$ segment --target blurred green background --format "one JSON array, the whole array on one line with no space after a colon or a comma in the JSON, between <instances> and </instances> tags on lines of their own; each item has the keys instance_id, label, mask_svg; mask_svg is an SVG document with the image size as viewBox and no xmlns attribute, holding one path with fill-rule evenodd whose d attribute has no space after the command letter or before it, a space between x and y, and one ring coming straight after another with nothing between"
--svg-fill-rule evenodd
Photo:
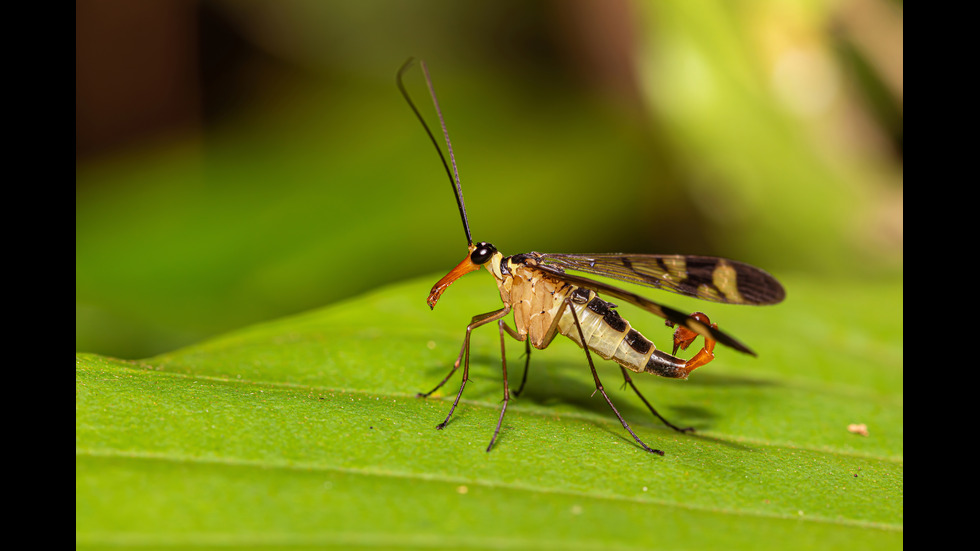
<instances>
[{"instance_id":1,"label":"blurred green background","mask_svg":"<svg viewBox=\"0 0 980 551\"><path fill-rule=\"evenodd\" d=\"M648 252L722 255L753 263L778 275L803 274L819 280L894 280L903 277L903 6L889 0L683 2L573 1L421 2L209 1L137 2L104 0L76 2L76 350L127 358L149 357L231 329L337 302L392 282L424 275L439 277L463 258L465 242L446 177L430 143L395 87L395 71L411 55L428 62L454 146L474 239L492 241L502 252ZM409 73L408 88L437 128L418 69Z\"/></svg>"}]
</instances>

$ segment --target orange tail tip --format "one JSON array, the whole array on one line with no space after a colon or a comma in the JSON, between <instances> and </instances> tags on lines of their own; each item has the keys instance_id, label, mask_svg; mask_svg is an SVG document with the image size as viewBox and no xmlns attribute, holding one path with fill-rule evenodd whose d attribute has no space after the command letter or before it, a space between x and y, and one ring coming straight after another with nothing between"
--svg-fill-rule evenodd
<instances>
[{"instance_id":1,"label":"orange tail tip","mask_svg":"<svg viewBox=\"0 0 980 551\"><path fill-rule=\"evenodd\" d=\"M685 362L683 369L685 376L695 369L711 362L714 358L713 352L715 347L716 341L712 339L705 337L705 345L695 356ZM689 347L698 336L695 332L682 326L678 326L675 331L673 336L674 343L673 354L676 355L678 349L685 350ZM692 318L717 330L718 325L710 322L708 316L701 312L696 312L691 315Z\"/></svg>"},{"instance_id":2,"label":"orange tail tip","mask_svg":"<svg viewBox=\"0 0 980 551\"><path fill-rule=\"evenodd\" d=\"M695 332L683 326L678 325L675 330L673 336L674 343L673 354L676 355L678 350L686 350L699 335ZM694 312L690 317L706 325L712 325L707 315L701 312Z\"/></svg>"}]
</instances>

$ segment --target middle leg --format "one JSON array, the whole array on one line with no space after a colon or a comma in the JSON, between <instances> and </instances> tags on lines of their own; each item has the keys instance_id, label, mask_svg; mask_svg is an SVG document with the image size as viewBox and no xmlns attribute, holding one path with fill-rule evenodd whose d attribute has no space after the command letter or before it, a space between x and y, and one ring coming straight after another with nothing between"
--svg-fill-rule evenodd
<instances>
[{"instance_id":1,"label":"middle leg","mask_svg":"<svg viewBox=\"0 0 980 551\"><path fill-rule=\"evenodd\" d=\"M580 340L583 345L594 380L597 389L602 395L623 426L633 437L638 444L646 451L663 456L663 451L651 448L644 443L633 431L618 411L608 396L605 392L593 362L591 356L588 346L585 346L586 341L577 315L573 304L570 303L569 299L565 299L569 309L572 314L573 320L579 334Z\"/></svg>"},{"instance_id":2,"label":"middle leg","mask_svg":"<svg viewBox=\"0 0 980 551\"><path fill-rule=\"evenodd\" d=\"M495 430L486 451L490 452L495 442L500 431L503 419L509 402L510 396L509 384L507 372L505 341L505 328L510 329L506 325L502 318L498 322L500 338L502 367L503 389L503 403Z\"/></svg>"},{"instance_id":3,"label":"middle leg","mask_svg":"<svg viewBox=\"0 0 980 551\"><path fill-rule=\"evenodd\" d=\"M519 332L509 327L506 323L501 320L500 322L503 328L510 336L519 341L523 341L525 345L525 364L522 377L521 382L517 390L513 392L514 397L518 397L523 392L527 379L531 350L530 340L526 336L522 336Z\"/></svg>"}]
</instances>

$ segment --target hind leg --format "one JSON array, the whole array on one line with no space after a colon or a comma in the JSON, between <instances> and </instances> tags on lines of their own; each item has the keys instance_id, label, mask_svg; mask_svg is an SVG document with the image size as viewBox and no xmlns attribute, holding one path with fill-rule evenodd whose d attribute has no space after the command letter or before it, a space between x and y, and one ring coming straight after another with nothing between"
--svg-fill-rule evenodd
<instances>
[{"instance_id":1,"label":"hind leg","mask_svg":"<svg viewBox=\"0 0 980 551\"><path fill-rule=\"evenodd\" d=\"M679 432L684 433L694 432L694 427L686 427L682 428L677 426L670 422L660 414L657 411L640 392L629 375L627 370L621 366L620 366L624 379L624 384L630 386L635 393L643 402L651 412L656 417L667 426L672 429Z\"/></svg>"},{"instance_id":2,"label":"hind leg","mask_svg":"<svg viewBox=\"0 0 980 551\"><path fill-rule=\"evenodd\" d=\"M647 371L666 377L675 378L687 378L691 371L708 363L713 360L716 341L706 337L704 346L690 360L684 360L676 357L677 349L686 350L698 337L697 333L683 326L678 325L674 332L673 341L673 350L671 355L664 354L658 350L654 352L647 366ZM693 427L679 427L668 421L654 408L638 390L625 368L621 368L626 386L630 386L651 412L667 426L679 432L685 433L694 431ZM712 324L708 316L700 312L696 312L690 316L698 321L717 330L717 324Z\"/></svg>"},{"instance_id":3,"label":"hind leg","mask_svg":"<svg viewBox=\"0 0 980 551\"><path fill-rule=\"evenodd\" d=\"M623 426L631 435L635 440L645 451L663 456L663 451L651 448L644 443L632 430L613 404L609 397L605 392L595 367L588 346L583 346L596 386L596 390L600 392ZM585 343L586 341L574 307L570 307L569 310L572 314L573 320L579 334L580 342Z\"/></svg>"}]
</instances>

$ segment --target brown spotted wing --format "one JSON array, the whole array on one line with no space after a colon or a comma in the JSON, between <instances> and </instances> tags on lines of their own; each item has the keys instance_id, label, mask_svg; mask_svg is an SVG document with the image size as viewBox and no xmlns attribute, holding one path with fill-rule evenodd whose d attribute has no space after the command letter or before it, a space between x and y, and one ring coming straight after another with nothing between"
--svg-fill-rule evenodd
<instances>
[{"instance_id":1,"label":"brown spotted wing","mask_svg":"<svg viewBox=\"0 0 980 551\"><path fill-rule=\"evenodd\" d=\"M540 254L539 263L549 266L578 271L629 282L714 302L750 305L763 305L779 303L785 298L785 292L781 284L772 276L759 268L733 260L710 256L597 253L593 254Z\"/></svg>"},{"instance_id":2,"label":"brown spotted wing","mask_svg":"<svg viewBox=\"0 0 980 551\"><path fill-rule=\"evenodd\" d=\"M564 270L572 270L642 285L714 302L748 305L766 305L781 302L785 296L784 288L773 276L760 269L745 263L717 257L685 255L624 254L616 253L576 254L532 253L538 267L574 285L593 289L597 292L623 300L663 318L673 324L685 326L697 333L749 354L754 354L748 347L725 333L701 323L686 314L617 287L583 277L565 273Z\"/></svg>"}]
</instances>

